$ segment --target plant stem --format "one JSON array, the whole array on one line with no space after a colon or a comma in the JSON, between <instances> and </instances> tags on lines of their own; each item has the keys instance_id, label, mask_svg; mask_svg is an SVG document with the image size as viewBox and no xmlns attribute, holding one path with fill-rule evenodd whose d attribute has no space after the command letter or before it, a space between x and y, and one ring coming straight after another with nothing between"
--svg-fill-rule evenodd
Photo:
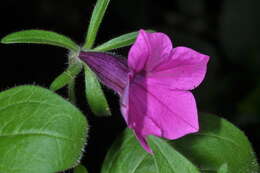
<instances>
[{"instance_id":1,"label":"plant stem","mask_svg":"<svg viewBox=\"0 0 260 173\"><path fill-rule=\"evenodd\" d=\"M76 100L75 85L75 79L71 79L71 80L68 85L68 98L71 103L75 105L76 104ZM73 52L70 52L69 57L68 55L68 60L69 66L70 66L75 63L76 63L77 59L76 60L77 56L77 53Z\"/></svg>"}]
</instances>

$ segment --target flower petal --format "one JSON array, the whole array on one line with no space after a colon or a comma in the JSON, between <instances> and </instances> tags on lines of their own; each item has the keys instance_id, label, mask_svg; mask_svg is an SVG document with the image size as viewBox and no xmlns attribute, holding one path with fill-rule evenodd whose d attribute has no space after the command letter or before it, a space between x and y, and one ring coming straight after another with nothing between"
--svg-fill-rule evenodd
<instances>
[{"instance_id":1,"label":"flower petal","mask_svg":"<svg viewBox=\"0 0 260 173\"><path fill-rule=\"evenodd\" d=\"M158 33L150 33L143 31L145 30L140 30L137 38L135 42L131 48L128 55L128 65L132 71L137 72L144 70L144 71L148 71L152 70L154 66L157 66L162 61L164 57L167 58L170 53L172 49L172 45L171 41L168 36L162 33L156 32Z\"/></svg>"},{"instance_id":2,"label":"flower petal","mask_svg":"<svg viewBox=\"0 0 260 173\"><path fill-rule=\"evenodd\" d=\"M207 68L207 65L209 58L208 56L201 54L189 48L183 47L177 47L172 50L171 54L168 58L164 58L164 60L158 66L154 68L152 72L147 74L148 81L147 82L151 85L158 85L169 88L173 89L184 90L190 90L195 88L201 83L205 76Z\"/></svg>"},{"instance_id":3,"label":"flower petal","mask_svg":"<svg viewBox=\"0 0 260 173\"><path fill-rule=\"evenodd\" d=\"M197 110L195 100L192 94L188 91L177 91L158 86L157 87L146 85L145 77L138 76L133 79L129 86L128 91L125 91L127 94L123 96L121 104L123 108L122 112L127 122L128 126L134 130L140 142L146 151L151 151L145 140L146 136L151 135L162 137L169 139L176 139L190 133L197 132L199 128L198 123Z\"/></svg>"}]
</instances>

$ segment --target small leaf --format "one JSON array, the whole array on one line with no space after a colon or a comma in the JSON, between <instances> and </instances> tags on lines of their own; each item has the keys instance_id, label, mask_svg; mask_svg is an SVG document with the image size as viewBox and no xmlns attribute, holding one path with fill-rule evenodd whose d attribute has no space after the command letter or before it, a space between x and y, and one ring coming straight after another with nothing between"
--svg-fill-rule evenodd
<instances>
[{"instance_id":1,"label":"small leaf","mask_svg":"<svg viewBox=\"0 0 260 173\"><path fill-rule=\"evenodd\" d=\"M84 43L83 48L85 49L91 49L94 44L98 30L103 18L107 8L110 1L111 0L97 0L97 2L91 16L90 22L87 33L85 45Z\"/></svg>"},{"instance_id":2,"label":"small leaf","mask_svg":"<svg viewBox=\"0 0 260 173\"><path fill-rule=\"evenodd\" d=\"M93 49L96 51L107 51L120 48L128 46L133 44L136 39L136 38L138 34L138 32L130 32L132 33L128 33L115 38L104 43L100 45ZM148 30L149 32L153 32L152 30Z\"/></svg>"},{"instance_id":3,"label":"small leaf","mask_svg":"<svg viewBox=\"0 0 260 173\"><path fill-rule=\"evenodd\" d=\"M80 159L84 145L86 142L87 128L88 126L83 114L75 107L67 101L49 90L34 86L20 86L0 93L0 173L51 173L65 170L75 166Z\"/></svg>"},{"instance_id":4,"label":"small leaf","mask_svg":"<svg viewBox=\"0 0 260 173\"><path fill-rule=\"evenodd\" d=\"M82 165L78 165L75 169L74 167L74 173L88 173L87 169Z\"/></svg>"},{"instance_id":5,"label":"small leaf","mask_svg":"<svg viewBox=\"0 0 260 173\"><path fill-rule=\"evenodd\" d=\"M98 116L107 116L111 115L110 109L100 84L96 76L87 65L84 65L85 73L85 90L88 103L93 113Z\"/></svg>"},{"instance_id":6,"label":"small leaf","mask_svg":"<svg viewBox=\"0 0 260 173\"><path fill-rule=\"evenodd\" d=\"M69 38L65 36L51 31L37 30L25 30L23 31L15 32L8 35L3 38L2 37L1 43L7 44L18 43L26 43L45 44L52 45L65 48L70 50L77 51L78 51L79 48L76 43L75 43Z\"/></svg>"},{"instance_id":7,"label":"small leaf","mask_svg":"<svg viewBox=\"0 0 260 173\"><path fill-rule=\"evenodd\" d=\"M82 68L82 64L80 63L76 63L72 64L72 65L68 67L68 69L61 74L51 83L50 88L53 91L59 90L61 88L65 86L73 79L79 74Z\"/></svg>"},{"instance_id":8,"label":"small leaf","mask_svg":"<svg viewBox=\"0 0 260 173\"><path fill-rule=\"evenodd\" d=\"M237 128L229 122L222 118L208 114L203 114L199 116L200 118L200 129L199 133L191 134L177 140L171 141L172 145L180 152L192 161L196 165L202 170L200 171L205 173L209 170L216 173L223 164L227 164L228 170L231 173L235 172L238 173L245 173L258 172L258 166L255 155L252 148L250 143L244 133Z\"/></svg>"},{"instance_id":9,"label":"small leaf","mask_svg":"<svg viewBox=\"0 0 260 173\"><path fill-rule=\"evenodd\" d=\"M149 140L154 152L154 155L147 153L140 145L136 138L133 134L132 130L127 129L115 142L112 146L107 155L104 162L101 173L106 173L152 173L198 173L198 170L193 166L191 162L190 162L177 151L166 142L166 141L152 137Z\"/></svg>"}]
</instances>

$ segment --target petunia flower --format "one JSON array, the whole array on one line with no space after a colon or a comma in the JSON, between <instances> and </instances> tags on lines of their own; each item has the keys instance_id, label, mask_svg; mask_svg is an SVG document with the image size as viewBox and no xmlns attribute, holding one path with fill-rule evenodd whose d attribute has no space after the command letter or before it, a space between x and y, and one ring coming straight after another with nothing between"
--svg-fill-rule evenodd
<instances>
[{"instance_id":1,"label":"petunia flower","mask_svg":"<svg viewBox=\"0 0 260 173\"><path fill-rule=\"evenodd\" d=\"M197 132L199 129L197 108L194 97L190 91L198 86L204 78L209 57L186 47L179 47L173 48L171 41L168 36L162 33L150 33L140 30L136 40L129 52L127 61L112 54L96 52L80 52L80 58L87 63L96 74L102 83L111 88L119 94L120 98L121 111L126 122L129 128L133 129L137 138L144 149L148 152L152 152L146 140L147 136L153 135L173 140L181 137L187 134Z\"/></svg>"}]
</instances>

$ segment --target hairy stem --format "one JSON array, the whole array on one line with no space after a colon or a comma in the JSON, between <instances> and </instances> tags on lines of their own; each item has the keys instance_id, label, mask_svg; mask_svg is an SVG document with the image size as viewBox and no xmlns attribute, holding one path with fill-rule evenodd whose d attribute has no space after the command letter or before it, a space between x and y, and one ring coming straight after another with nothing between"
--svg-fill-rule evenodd
<instances>
[{"instance_id":1,"label":"hairy stem","mask_svg":"<svg viewBox=\"0 0 260 173\"><path fill-rule=\"evenodd\" d=\"M75 105L77 100L76 101L75 85L75 78L71 79L71 80L68 85L68 98L71 103ZM69 66L73 65L74 63L78 63L77 61L78 53L72 52L71 51L68 57L68 60Z\"/></svg>"}]
</instances>

